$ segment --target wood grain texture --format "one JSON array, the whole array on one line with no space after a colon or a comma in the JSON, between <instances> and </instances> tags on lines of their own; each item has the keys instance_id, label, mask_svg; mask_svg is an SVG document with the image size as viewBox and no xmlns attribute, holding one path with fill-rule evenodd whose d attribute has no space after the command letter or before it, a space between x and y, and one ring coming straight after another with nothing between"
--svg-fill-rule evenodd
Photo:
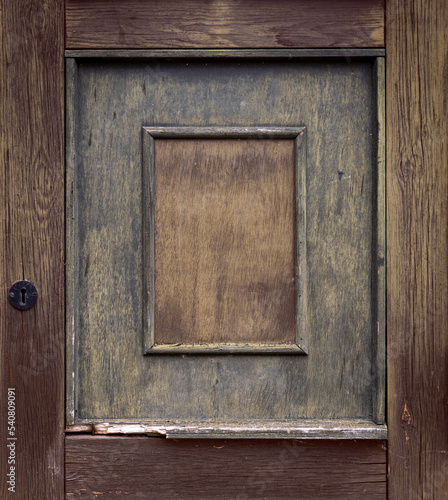
<instances>
[{"instance_id":1,"label":"wood grain texture","mask_svg":"<svg viewBox=\"0 0 448 500\"><path fill-rule=\"evenodd\" d=\"M143 140L143 198L144 302L143 306L144 354L245 353L306 354L307 271L306 248L306 129L302 127L144 127ZM160 300L164 300L164 308L183 302L184 310L164 316L169 322L169 336L177 331L173 323L186 318L195 321L198 308L206 302L216 310L220 300L212 293L202 293L193 300L194 291L198 288L198 264L188 267L183 264L190 259L197 259L188 249L199 247L203 249L202 256L214 256L203 281L207 286L216 282L216 270L222 262L227 266L226 275L220 277L221 283L229 274L238 280L245 274L237 271L250 267L260 273L268 264L268 273L272 274L272 259L264 259L258 263L253 261L260 249L272 256L278 248L284 255L286 247L271 243L280 228L295 250L289 255L293 260L289 286L292 301L291 334L289 341L256 338L260 333L249 321L257 316L260 332L267 331L270 320L273 326L285 313L284 305L278 296L265 298L265 307L261 311L258 303L255 311L246 311L240 306L254 303L244 280L230 292L219 294L234 300L227 301L233 310L227 319L222 319L208 331L212 336L227 326L228 338L203 340L195 337L195 325L190 323L188 332L191 338L164 341L155 335L155 323L158 334L164 324L156 319L156 312L160 312ZM292 192L286 207L291 219L290 227L278 228L278 216L273 227L263 220L261 225L256 212L240 194L248 192L263 200L259 212L273 219L277 206L268 203L270 193L278 193L277 182L271 188L258 164L269 165L269 170L279 174L286 169L292 178L282 186ZM242 146L241 139L251 140L255 148L258 140L290 139L290 165L283 165L278 155L247 156L247 147ZM163 202L160 211L162 222L167 211L173 216L170 221L157 231L158 236L165 244L159 253L161 265L157 265L158 277L165 270L162 264L180 260L179 268L174 272L163 273L167 281L160 286L161 294L155 286L155 232L156 209ZM176 158L170 158L170 148L174 143L165 139L175 139L185 146L185 139L202 139L202 161L189 161L190 155L181 154ZM199 196L202 200L199 206L193 206L195 225L201 227L208 221L212 222L202 238L195 237L192 242L182 243L182 234L190 234L191 224L187 224L192 203ZM239 320L248 333L256 335L252 339L244 341L232 337L234 326L229 330L229 324ZM158 160L156 183L155 155L156 151L154 140L164 139L166 157ZM229 255L239 258L248 247L246 240L256 243L248 258L229 264ZM225 140L233 139L233 144L239 146L239 154L234 158L226 158L225 150L231 143ZM192 281L194 285L189 297L179 284L186 283L189 269L193 274ZM192 194L182 195L191 184L183 179L186 174L197 181ZM232 238L216 244L226 226L232 229ZM218 213L209 210L220 198L224 206ZM234 208L239 203L238 216L229 217L228 207ZM234 223L241 241L235 241ZM278 270L282 273L288 268L283 262ZM173 183L176 189L163 196ZM279 331L283 335L288 332L282 325ZM261 320L262 314L269 315L269 320ZM177 227L177 236L168 238ZM208 313L205 321L213 321L212 316ZM238 180L232 184L226 175ZM166 289L172 290L171 296L166 297ZM257 178L262 184L261 192L257 185ZM277 318L273 309L280 308ZM206 167L202 173L198 164ZM227 224L223 224L222 217L227 218ZM216 252L224 252L222 259ZM242 178L247 174L251 175L249 179ZM271 208L266 215L266 205Z\"/></svg>"},{"instance_id":2,"label":"wood grain texture","mask_svg":"<svg viewBox=\"0 0 448 500\"><path fill-rule=\"evenodd\" d=\"M195 58L199 59L203 58L218 57L225 59L245 58L246 59L304 59L309 58L356 59L368 57L384 57L386 53L385 48L353 48L335 49L327 48L323 49L311 48L305 49L301 48L285 49L278 48L274 49L178 49L90 49L66 50L65 54L67 58L95 58L100 57L106 59L115 59L124 58L141 59L166 58L174 59L179 58Z\"/></svg>"},{"instance_id":3,"label":"wood grain texture","mask_svg":"<svg viewBox=\"0 0 448 500\"><path fill-rule=\"evenodd\" d=\"M374 305L373 341L374 359L373 373L375 377L373 403L373 420L378 424L384 424L386 420L386 305L385 299L386 295L386 147L385 84L385 58L377 58L374 68L374 77L376 90L376 126L374 126L377 144L376 158L377 168L376 174L377 180L377 188L374 194L374 205L376 209L374 213L374 224L376 228L373 237L373 247L372 264L376 271L372 275L372 285L376 293L376 301Z\"/></svg>"},{"instance_id":4,"label":"wood grain texture","mask_svg":"<svg viewBox=\"0 0 448 500\"><path fill-rule=\"evenodd\" d=\"M378 425L366 420L343 420L339 419L329 420L260 420L255 420L219 421L213 420L201 421L175 421L146 423L138 422L131 423L107 422L92 424L66 426L66 433L86 433L98 435L142 435L172 438L207 439L211 438L242 439L325 439L329 440L354 439L387 440L387 429L385 425Z\"/></svg>"},{"instance_id":5,"label":"wood grain texture","mask_svg":"<svg viewBox=\"0 0 448 500\"><path fill-rule=\"evenodd\" d=\"M166 48L285 48L302 47L384 47L384 8L381 0L344 0L336 2L329 0L302 0L298 2L291 0L281 0L273 3L269 0L220 0L212 2L197 0L164 2L156 0L147 1L135 0L120 2L109 0L90 2L83 0L66 0L66 47L70 49L88 48L121 49Z\"/></svg>"},{"instance_id":6,"label":"wood grain texture","mask_svg":"<svg viewBox=\"0 0 448 500\"><path fill-rule=\"evenodd\" d=\"M64 202L64 111L63 77L64 73L64 6L62 1L52 0L33 2L19 0L12 2L1 0L0 49L0 122L2 127L0 149L0 266L1 286L0 313L0 368L1 372L0 417L0 495L1 499L18 498L62 498L64 491L64 444L63 435L64 413ZM9 286L18 279L28 279L35 283L40 297L32 310L22 312L12 308L6 299ZM9 450L7 446L7 387L15 388L15 453L16 481L15 494L8 490L7 480Z\"/></svg>"},{"instance_id":7,"label":"wood grain texture","mask_svg":"<svg viewBox=\"0 0 448 500\"><path fill-rule=\"evenodd\" d=\"M78 91L72 104L78 112L75 139L76 156L75 223L78 266L75 279L79 304L78 387L75 423L110 421L148 422L177 419L195 420L216 419L372 419L374 355L372 351L375 290L371 281L377 146L372 109L376 110L373 60L290 61L226 60L209 58L198 60L79 60L78 65ZM143 267L142 258L142 127L173 126L210 127L294 127L306 125L308 157L306 201L307 213L309 356L199 355L142 356Z\"/></svg>"},{"instance_id":8,"label":"wood grain texture","mask_svg":"<svg viewBox=\"0 0 448 500\"><path fill-rule=\"evenodd\" d=\"M322 441L318 442L243 440L230 441L222 440L205 440L191 441L136 437L71 436L66 438L66 498L101 498L105 500L122 498L193 499L257 499L346 500L384 500L386 496L386 453L382 442L338 442Z\"/></svg>"},{"instance_id":9,"label":"wood grain texture","mask_svg":"<svg viewBox=\"0 0 448 500\"><path fill-rule=\"evenodd\" d=\"M75 287L74 275L76 274L77 264L75 258L76 250L76 244L74 240L76 213L76 207L74 201L76 196L75 167L76 157L74 145L75 141L76 120L77 112L73 107L66 107L66 124L65 131L66 149L65 174L66 196L65 225L65 270L66 278L65 283L66 315L65 319L66 333L66 361L65 365L66 375L66 423L75 423L77 368L77 363L72 353L77 352L77 338L75 334L78 328L78 317L75 313L77 309L77 295ZM65 87L66 101L69 102L75 98L77 90L77 66L74 59L65 59Z\"/></svg>"},{"instance_id":10,"label":"wood grain texture","mask_svg":"<svg viewBox=\"0 0 448 500\"><path fill-rule=\"evenodd\" d=\"M389 494L391 500L446 499L448 494L448 334L448 254L447 250L448 232L448 110L446 97L448 92L448 44L446 36L448 21L448 3L443 0L428 2L422 0L389 1L387 5L387 137L388 285L388 356Z\"/></svg>"},{"instance_id":11,"label":"wood grain texture","mask_svg":"<svg viewBox=\"0 0 448 500\"><path fill-rule=\"evenodd\" d=\"M295 257L294 204L295 155L294 140L250 139L155 139L155 146L155 340L155 344L196 343L242 343L273 342L290 344L295 342Z\"/></svg>"}]
</instances>

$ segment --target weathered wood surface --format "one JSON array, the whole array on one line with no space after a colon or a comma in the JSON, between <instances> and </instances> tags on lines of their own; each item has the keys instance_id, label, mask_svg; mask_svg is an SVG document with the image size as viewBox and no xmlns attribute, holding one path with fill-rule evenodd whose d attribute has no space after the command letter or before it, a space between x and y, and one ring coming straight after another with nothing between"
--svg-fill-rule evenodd
<instances>
[{"instance_id":1,"label":"weathered wood surface","mask_svg":"<svg viewBox=\"0 0 448 500\"><path fill-rule=\"evenodd\" d=\"M366 439L383 440L387 439L387 429L385 425L376 425L366 420L298 420L264 421L260 420L216 421L211 420L206 422L192 421L176 421L145 423L136 422L132 423L106 422L94 424L74 425L66 426L66 432L73 433L87 433L103 435L121 434L126 435L152 435L170 438L197 438L256 439L260 438L271 439Z\"/></svg>"},{"instance_id":2,"label":"weathered wood surface","mask_svg":"<svg viewBox=\"0 0 448 500\"><path fill-rule=\"evenodd\" d=\"M0 160L0 263L1 288L0 313L0 364L1 376L0 403L0 495L1 499L24 498L58 499L63 497L64 487L64 252L64 125L63 116L64 10L62 1L48 0L37 2L1 0L0 5L0 93L0 119L1 127ZM32 310L20 312L8 304L7 295L10 285L18 279L29 279L37 286L39 298ZM15 388L15 441L7 441L8 388ZM7 478L10 465L16 465L16 482L15 493L8 491ZM6 463L11 454L6 443L15 442L15 464Z\"/></svg>"},{"instance_id":3,"label":"weathered wood surface","mask_svg":"<svg viewBox=\"0 0 448 500\"><path fill-rule=\"evenodd\" d=\"M374 69L374 79L376 83L376 118L377 124L375 132L377 147L376 155L377 169L376 175L377 179L377 188L374 196L376 211L374 211L374 226L376 230L373 236L373 266L376 267L376 272L372 273L372 285L376 292L376 300L374 304L374 313L375 321L373 325L373 340L374 362L373 371L374 379L373 420L378 424L384 424L386 420L386 305L385 297L386 293L386 168L386 140L385 136L386 130L385 101L386 84L385 77L385 58L377 58Z\"/></svg>"},{"instance_id":4,"label":"weathered wood surface","mask_svg":"<svg viewBox=\"0 0 448 500\"><path fill-rule=\"evenodd\" d=\"M354 48L334 49L329 48L323 49L314 48L304 49L283 49L279 48L275 49L201 49L135 49L131 50L119 49L69 49L64 52L67 58L92 58L99 57L107 59L128 58L136 59L169 58L173 59L180 58L199 58L219 57L225 59L233 59L237 58L254 59L260 58L265 59L289 59L318 58L322 57L336 59L347 58L384 57L386 52L384 48L379 47L377 48Z\"/></svg>"},{"instance_id":5,"label":"weathered wood surface","mask_svg":"<svg viewBox=\"0 0 448 500\"><path fill-rule=\"evenodd\" d=\"M355 442L314 441L210 440L191 441L136 437L68 436L66 440L66 498L101 498L105 500L122 498L193 499L259 499L344 500L386 500L386 450L381 441Z\"/></svg>"},{"instance_id":6,"label":"weathered wood surface","mask_svg":"<svg viewBox=\"0 0 448 500\"><path fill-rule=\"evenodd\" d=\"M229 48L356 47L384 47L384 9L382 0L344 0L336 2L332 0L282 0L275 2L268 0L221 0L210 2L199 0L173 0L169 2L132 0L121 2L106 0L87 2L83 0L66 0L66 47L72 49L84 48L125 49L160 48Z\"/></svg>"},{"instance_id":7,"label":"weathered wood surface","mask_svg":"<svg viewBox=\"0 0 448 500\"><path fill-rule=\"evenodd\" d=\"M446 30L448 23L448 3L444 0L429 2L422 0L390 0L387 5L387 138L388 288L388 360L389 492L390 500L440 500L448 498L448 287L448 143L447 71L448 49Z\"/></svg>"},{"instance_id":8,"label":"weathered wood surface","mask_svg":"<svg viewBox=\"0 0 448 500\"><path fill-rule=\"evenodd\" d=\"M74 240L76 215L74 201L76 194L76 185L74 177L75 167L75 156L74 152L76 119L77 113L73 107L67 106L65 111L66 115L65 131L66 151L65 171L66 199L65 222L65 252L66 266L65 270L67 278L66 283L66 315L65 319L66 337L66 353L70 353L66 358L65 368L66 372L66 423L73 423L76 404L76 395L77 363L72 353L77 351L77 339L75 333L78 329L77 318L74 313L77 303L77 295L72 277L75 273L76 263L74 259L75 247ZM76 62L72 59L65 59L65 90L66 102L71 102L75 97L77 90L77 69Z\"/></svg>"},{"instance_id":9,"label":"weathered wood surface","mask_svg":"<svg viewBox=\"0 0 448 500\"><path fill-rule=\"evenodd\" d=\"M176 353L277 353L306 353L306 267L306 136L304 127L144 127L143 142L143 211L144 285L146 301L143 314L145 354ZM155 261L157 265L157 283L155 283Z\"/></svg>"},{"instance_id":10,"label":"weathered wood surface","mask_svg":"<svg viewBox=\"0 0 448 500\"><path fill-rule=\"evenodd\" d=\"M155 139L155 261L156 269L155 292L155 344L194 343L244 343L275 342L288 344L295 343L295 248L294 213L295 145L293 139Z\"/></svg>"},{"instance_id":11,"label":"weathered wood surface","mask_svg":"<svg viewBox=\"0 0 448 500\"><path fill-rule=\"evenodd\" d=\"M144 130L154 138L163 139L258 139L296 139L298 135L305 133L305 127L216 127L187 127L175 126L173 127L144 127Z\"/></svg>"},{"instance_id":12,"label":"weathered wood surface","mask_svg":"<svg viewBox=\"0 0 448 500\"><path fill-rule=\"evenodd\" d=\"M79 381L77 422L123 419L133 422L160 419L290 419L373 418L375 358L372 351L376 294L371 278L375 220L374 207L377 165L375 155L377 140L372 112L376 107L373 61L343 59L328 61L280 61L198 60L113 61L79 60L77 101L68 104L78 110L74 163L76 167L75 212L78 270L73 276L79 303ZM142 193L142 127L171 126L216 127L295 127L307 125L308 161L307 192L308 302L309 356L204 355L142 356Z\"/></svg>"}]
</instances>

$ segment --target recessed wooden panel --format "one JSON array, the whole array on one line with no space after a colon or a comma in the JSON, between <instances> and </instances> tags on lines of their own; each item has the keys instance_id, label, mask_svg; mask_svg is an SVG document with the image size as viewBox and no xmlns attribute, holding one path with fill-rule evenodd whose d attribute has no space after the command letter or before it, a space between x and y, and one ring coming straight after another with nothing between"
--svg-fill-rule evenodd
<instances>
[{"instance_id":1,"label":"recessed wooden panel","mask_svg":"<svg viewBox=\"0 0 448 500\"><path fill-rule=\"evenodd\" d=\"M250 342L295 343L295 260L294 201L295 145L293 139L155 139L155 344Z\"/></svg>"},{"instance_id":2,"label":"recessed wooden panel","mask_svg":"<svg viewBox=\"0 0 448 500\"><path fill-rule=\"evenodd\" d=\"M376 259L378 165L377 106L377 71L373 59L273 60L214 59L211 51L208 58L146 59L79 59L76 63L76 84L67 99L75 111L69 122L68 178L74 185L73 206L66 210L74 231L69 233L69 245L74 241L73 284L75 303L67 322L75 328L75 373L77 377L73 418L77 423L102 421L141 422L162 426L173 420L188 421L268 421L312 419L356 419L372 422L374 417L373 400L382 396L374 389L377 364L372 347L378 334L377 315L377 285L370 277L378 271ZM156 127L247 128L295 127L306 126L307 141L306 194L307 298L308 355L216 355L212 352L193 355L142 356L142 339L145 326L146 227L141 225L147 215L142 159L151 157L143 152L145 131ZM259 141L273 145L273 138L266 137Z\"/></svg>"},{"instance_id":3,"label":"recessed wooden panel","mask_svg":"<svg viewBox=\"0 0 448 500\"><path fill-rule=\"evenodd\" d=\"M180 353L263 353L306 354L307 263L306 251L306 128L299 127L144 127L143 144L145 286L146 303L143 312L145 354Z\"/></svg>"},{"instance_id":4,"label":"recessed wooden panel","mask_svg":"<svg viewBox=\"0 0 448 500\"><path fill-rule=\"evenodd\" d=\"M384 43L384 9L382 0L344 0L336 2L332 0L282 0L275 2L268 0L216 0L209 2L198 0L172 0L168 2L131 0L124 2L105 0L90 2L83 0L66 0L66 48L119 48L126 49L159 48L240 48L347 47L382 47Z\"/></svg>"}]
</instances>

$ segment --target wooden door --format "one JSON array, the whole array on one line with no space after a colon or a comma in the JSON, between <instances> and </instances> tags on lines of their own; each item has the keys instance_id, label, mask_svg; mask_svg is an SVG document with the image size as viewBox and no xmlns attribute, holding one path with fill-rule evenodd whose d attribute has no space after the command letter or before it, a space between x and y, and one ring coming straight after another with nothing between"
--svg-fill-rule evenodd
<instances>
[{"instance_id":1,"label":"wooden door","mask_svg":"<svg viewBox=\"0 0 448 500\"><path fill-rule=\"evenodd\" d=\"M123 7L118 3L69 1L64 5L58 0L31 6L20 2L2 5L2 122L9 124L2 135L2 209L2 255L5 297L1 303L2 335L2 443L8 431L15 445L2 448L2 497L21 498L64 498L79 496L97 498L386 498L386 441L246 440L178 440L133 436L64 435L64 164L64 49L274 48L345 47L383 47L383 8L380 2L345 2L338 6L326 1L311 4L279 2L273 11L269 3L225 2L184 5L134 2ZM446 498L447 435L446 315L447 269L446 236L447 231L445 121L443 76L446 50L443 19L448 17L445 2L389 2L386 9L387 41L388 154L387 195L388 219L388 309L389 387L388 408L389 498ZM40 297L34 309L23 312L12 309L5 298L10 285L18 279L28 279L36 283ZM14 404L4 406L10 388Z\"/></svg>"}]
</instances>

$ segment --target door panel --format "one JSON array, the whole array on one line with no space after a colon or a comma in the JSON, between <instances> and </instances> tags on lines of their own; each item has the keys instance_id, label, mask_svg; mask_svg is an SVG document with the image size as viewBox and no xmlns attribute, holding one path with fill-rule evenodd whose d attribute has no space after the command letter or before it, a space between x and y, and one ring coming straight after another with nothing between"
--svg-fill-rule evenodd
<instances>
[{"instance_id":1,"label":"door panel","mask_svg":"<svg viewBox=\"0 0 448 500\"><path fill-rule=\"evenodd\" d=\"M216 138L212 128L207 139L155 139L154 231L156 236L154 261L156 268L154 326L155 344L231 344L265 343L292 344L296 341L295 322L295 245L294 218L295 144L293 139Z\"/></svg>"},{"instance_id":2,"label":"door panel","mask_svg":"<svg viewBox=\"0 0 448 500\"><path fill-rule=\"evenodd\" d=\"M306 353L306 223L305 219L306 129L302 127L208 127L145 127L143 141L144 228L143 247L147 267L144 271L146 302L144 306L145 354L170 353L277 353Z\"/></svg>"},{"instance_id":3,"label":"door panel","mask_svg":"<svg viewBox=\"0 0 448 500\"><path fill-rule=\"evenodd\" d=\"M121 9L116 1L47 0L41 3L18 0L2 5L0 77L2 123L6 124L2 146L2 259L5 291L24 269L23 277L36 281L40 299L33 312L20 313L10 307L6 299L0 301L2 326L1 344L2 390L13 384L19 396L16 424L24 439L19 441L17 494L6 493L6 474L2 474L1 492L4 498L62 498L64 487L62 452L63 393L61 386L63 367L63 264L63 188L63 69L64 24L70 48L118 48L123 40L132 48L141 48L141 38L150 49L163 33L174 47L182 36L188 36L190 47L208 47L211 39L238 47L245 32L261 25L253 2L227 2L227 10L213 9L219 2L208 3L207 15L194 31L187 22L206 10L190 7L193 2L182 2L175 10L154 15L148 7L162 5L155 1L126 3ZM389 363L389 497L396 499L422 498L441 499L446 497L446 400L440 395L446 393L446 310L443 306L446 289L447 263L444 233L447 227L446 182L446 147L441 137L446 136L443 98L446 94L445 64L446 46L444 32L448 11L444 0L431 2L390 0L386 2L388 65L388 221L389 271L388 275ZM384 45L384 3L354 2L355 19L347 15L349 2L321 2L312 11L315 25L298 8L303 2L293 2L269 29L265 24L258 32L269 36L261 46L278 43L280 47L320 46L341 47ZM70 482L77 480L80 489L95 482L103 472L111 472L107 460L124 453L128 446L118 447L115 438L105 438L109 446L102 456L98 439L91 437L91 448L78 447L74 451L67 445L67 498L71 498ZM358 457L336 475L347 488L340 498L373 498L369 476L356 480L352 464L363 463ZM232 14L237 6L248 6L246 17L238 10L237 20L244 20L236 31L229 21L228 37L220 37L221 24L207 20L210 15ZM282 462L286 470L291 470L291 497L302 494L301 483L306 472L299 472ZM317 492L331 469L317 470L324 454L318 453L314 497L319 498ZM119 488L128 476L120 468L103 481L110 484L115 478ZM190 495L205 498L193 470ZM171 441L147 439L146 443L157 443L161 457L168 451ZM278 469L269 467L261 473L272 472L270 484L279 489L286 481L276 482ZM184 18L187 29L166 29L168 21ZM365 448L365 442L340 442L341 449ZM197 446L193 441L178 467L186 465ZM6 405L1 405L1 436L5 437ZM163 470L147 472L146 477L155 478L170 471L169 463ZM208 475L205 485L219 485L219 473ZM298 12L285 38L282 24ZM340 490L327 487L324 498L336 498ZM97 467L88 467L90 455L97 451ZM84 39L71 36L78 25L84 30ZM72 458L84 463L72 476ZM236 483L235 494L250 494ZM1 453L0 458L3 473L7 453ZM339 452L334 464L346 463ZM380 462L374 452L370 454L372 464ZM302 463L302 458L294 455L293 466ZM249 47L255 37L253 32L245 41ZM152 490L149 483L138 495ZM239 463L237 453L228 462ZM378 22L365 25L374 15ZM280 2L273 13L288 2ZM381 34L376 41L371 34ZM122 495L118 487L113 494Z\"/></svg>"},{"instance_id":4,"label":"door panel","mask_svg":"<svg viewBox=\"0 0 448 500\"><path fill-rule=\"evenodd\" d=\"M69 240L72 258L67 278L75 299L68 317L69 330L75 337L75 409L71 423L139 421L161 425L170 421L246 421L296 425L302 419L355 419L361 427L385 417L374 412L385 395L377 386L377 305L384 300L371 276L377 274L378 206L377 62L374 58L320 60L294 59L214 59L210 54L208 58L144 59L69 59L71 80L68 97L68 180L73 183L73 206L68 209ZM202 347L204 343L219 346L220 354L172 354L156 355L165 344ZM150 155L144 144L158 126L167 131L180 126L196 130L190 137L154 138L154 151ZM306 143L295 149L290 136L276 140L268 134L277 127L306 129ZM307 337L308 347L291 354L269 352L269 344L292 345L295 323L298 346ZM142 355L142 345L146 329L154 328L155 355ZM259 130L257 138L221 137L236 127ZM259 354L237 353L243 344L260 343ZM225 294L231 308L223 313L222 291L230 282L233 292ZM155 314L146 315L146 294L155 304ZM155 191L146 200L143 187L154 181ZM196 137L198 127L208 128L210 137ZM222 345L234 343L236 347L230 355ZM146 236L153 231L154 253ZM146 284L153 271L155 288ZM214 139L216 129L225 130ZM305 277L302 289L296 283ZM154 180L147 172L154 168Z\"/></svg>"}]
</instances>

